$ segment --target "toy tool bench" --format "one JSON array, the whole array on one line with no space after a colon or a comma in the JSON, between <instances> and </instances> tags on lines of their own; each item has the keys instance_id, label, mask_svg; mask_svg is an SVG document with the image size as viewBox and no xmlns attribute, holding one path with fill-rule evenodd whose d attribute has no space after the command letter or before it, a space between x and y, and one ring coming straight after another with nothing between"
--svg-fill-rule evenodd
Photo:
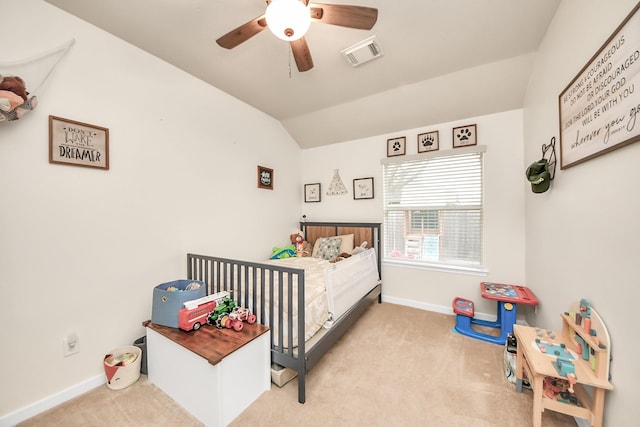
<instances>
[{"instance_id":1,"label":"toy tool bench","mask_svg":"<svg viewBox=\"0 0 640 427\"><path fill-rule=\"evenodd\" d=\"M572 304L569 311L561 314L562 332L556 332L520 325L514 326L514 333L517 340L516 391L522 392L525 374L533 390L533 427L542 427L542 413L547 409L584 419L594 427L602 427L606 390L614 390L610 378L611 343L608 331L600 316L587 301L583 299Z\"/></svg>"},{"instance_id":2,"label":"toy tool bench","mask_svg":"<svg viewBox=\"0 0 640 427\"><path fill-rule=\"evenodd\" d=\"M474 318L474 302L457 296L453 302L453 310L456 315L456 321L455 330L464 335L496 344L504 345L509 334L513 332L513 326L517 320L517 304L531 305L536 306L538 302L534 294L525 286L480 282L481 296L486 299L495 300L497 304L496 321L488 321ZM480 332L472 328L473 324L486 327L499 329L501 333L497 336Z\"/></svg>"}]
</instances>

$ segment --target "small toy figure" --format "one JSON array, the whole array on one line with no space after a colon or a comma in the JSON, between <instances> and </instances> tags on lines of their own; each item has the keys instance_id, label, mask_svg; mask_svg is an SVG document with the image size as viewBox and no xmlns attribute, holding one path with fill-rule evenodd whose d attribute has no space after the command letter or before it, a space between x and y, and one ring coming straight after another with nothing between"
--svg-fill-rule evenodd
<instances>
[{"instance_id":1,"label":"small toy figure","mask_svg":"<svg viewBox=\"0 0 640 427\"><path fill-rule=\"evenodd\" d=\"M0 75L0 121L10 121L19 119L28 111L34 109L37 104L37 98L34 96L30 98L23 79L17 76L4 76Z\"/></svg>"},{"instance_id":2,"label":"small toy figure","mask_svg":"<svg viewBox=\"0 0 640 427\"><path fill-rule=\"evenodd\" d=\"M295 245L296 256L300 257L305 256L310 256L311 254L310 248L310 244L304 240L304 235L300 231L290 235L290 240L292 245Z\"/></svg>"},{"instance_id":3,"label":"small toy figure","mask_svg":"<svg viewBox=\"0 0 640 427\"><path fill-rule=\"evenodd\" d=\"M228 319L228 315L236 306L236 302L231 298L227 297L219 301L217 305L213 311L208 315L207 323L211 325L215 325L219 328L225 327L227 317Z\"/></svg>"},{"instance_id":4,"label":"small toy figure","mask_svg":"<svg viewBox=\"0 0 640 427\"><path fill-rule=\"evenodd\" d=\"M221 317L221 325L227 328L232 328L237 331L241 331L244 326L243 320L250 324L256 323L256 317L249 309L240 307L235 307L229 315Z\"/></svg>"}]
</instances>

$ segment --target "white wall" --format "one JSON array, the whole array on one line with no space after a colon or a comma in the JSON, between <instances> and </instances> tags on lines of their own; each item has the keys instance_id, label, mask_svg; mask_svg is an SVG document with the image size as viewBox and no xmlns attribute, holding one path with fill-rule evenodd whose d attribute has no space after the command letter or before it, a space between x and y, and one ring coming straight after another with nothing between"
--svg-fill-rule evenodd
<instances>
[{"instance_id":1,"label":"white wall","mask_svg":"<svg viewBox=\"0 0 640 427\"><path fill-rule=\"evenodd\" d=\"M0 369L0 417L103 374L102 359L113 348L130 344L145 333L141 323L151 317L152 288L160 283L185 277L187 251L265 260L274 245L285 245L300 216L299 148L279 122L146 53L39 0L0 0L0 11L9 18L3 25L4 34L14 34L10 42L0 45L1 62L28 58L75 38L76 42L39 93L40 106L19 121L0 123L0 281L4 295L0 300L0 341L2 345ZM48 115L53 115L110 128L110 171L48 163ZM275 169L275 190L257 189L257 164ZM80 353L67 358L62 357L62 337L73 330L79 337Z\"/></svg>"},{"instance_id":2,"label":"white wall","mask_svg":"<svg viewBox=\"0 0 640 427\"><path fill-rule=\"evenodd\" d=\"M456 295L476 301L476 310L482 313L495 315L495 303L480 299L479 283L485 280L503 283L524 283L524 189L522 109L471 118L461 121L446 123L306 150L302 151L302 177L304 183L321 182L323 193L321 203L305 203L302 209L310 221L323 219L344 220L364 220L382 222L382 169L380 160L386 157L386 142L388 138L406 136L407 155L417 154L417 134L438 129L440 138L440 150L452 149L452 127L477 123L478 143L486 146L484 183L485 195L484 238L484 263L489 273L483 276L440 272L416 268L401 268L390 265L383 265L383 295L386 300L443 312L451 312L451 302ZM353 200L352 179L374 176L374 200ZM350 193L342 196L327 196L326 191L331 181L332 170L338 168L343 180Z\"/></svg>"},{"instance_id":3,"label":"white wall","mask_svg":"<svg viewBox=\"0 0 640 427\"><path fill-rule=\"evenodd\" d=\"M639 418L640 376L636 360L640 353L636 324L637 302L640 298L636 265L640 256L639 235L640 202L637 185L640 144L636 143L564 170L558 168L550 191L538 195L528 192L526 198L526 282L536 291L542 302L538 315L530 320L540 325L556 329L560 327L559 313L568 309L569 303L584 297L589 299L608 327L612 342L613 361L611 365L612 380L615 390L607 395L605 414L605 426L636 426ZM558 139L558 96L613 32L635 5L636 0L618 0L611 2L592 0L563 0L538 54L527 95L525 109L525 158L528 163L540 157L541 146L554 136ZM640 103L637 87L635 95Z\"/></svg>"}]
</instances>

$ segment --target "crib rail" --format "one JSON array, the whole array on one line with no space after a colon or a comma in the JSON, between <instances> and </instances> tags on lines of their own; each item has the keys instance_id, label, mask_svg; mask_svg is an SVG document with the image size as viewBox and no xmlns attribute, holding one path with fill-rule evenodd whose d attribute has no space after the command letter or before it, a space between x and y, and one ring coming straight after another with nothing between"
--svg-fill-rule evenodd
<instances>
[{"instance_id":1,"label":"crib rail","mask_svg":"<svg viewBox=\"0 0 640 427\"><path fill-rule=\"evenodd\" d=\"M271 328L270 338L272 361L281 365L300 372L305 372L305 306L304 308L305 292L304 270L280 266L193 254L187 254L187 279L204 281L207 285L207 294L228 291L239 306L248 308L257 316L257 322ZM297 340L294 342L294 303L297 307ZM297 357L293 353L296 346ZM294 302L294 293L298 295ZM284 335L286 329L286 340Z\"/></svg>"}]
</instances>

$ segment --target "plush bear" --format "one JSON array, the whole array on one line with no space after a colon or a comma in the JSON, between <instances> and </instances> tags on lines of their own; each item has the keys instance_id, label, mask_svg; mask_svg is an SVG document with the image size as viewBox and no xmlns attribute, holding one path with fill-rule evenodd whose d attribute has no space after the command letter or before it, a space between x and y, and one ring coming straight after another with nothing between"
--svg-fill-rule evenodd
<instances>
[{"instance_id":1,"label":"plush bear","mask_svg":"<svg viewBox=\"0 0 640 427\"><path fill-rule=\"evenodd\" d=\"M9 121L16 120L22 117L25 112L32 110L37 106L37 98L33 95L30 99L24 82L20 77L14 76L0 76L0 121Z\"/></svg>"},{"instance_id":2,"label":"plush bear","mask_svg":"<svg viewBox=\"0 0 640 427\"><path fill-rule=\"evenodd\" d=\"M24 100L18 95L13 92L6 90L0 90L0 109L5 112L9 112L15 110L16 108L24 103Z\"/></svg>"},{"instance_id":3,"label":"plush bear","mask_svg":"<svg viewBox=\"0 0 640 427\"><path fill-rule=\"evenodd\" d=\"M5 76L0 78L0 90L4 90L12 92L17 95L23 99L23 101L27 101L28 96L28 92L26 90L26 86L22 78L15 76Z\"/></svg>"},{"instance_id":4,"label":"plush bear","mask_svg":"<svg viewBox=\"0 0 640 427\"><path fill-rule=\"evenodd\" d=\"M309 242L305 241L302 232L297 232L290 235L290 240L292 245L295 245L296 251L296 256L300 257L307 256L311 256L311 246Z\"/></svg>"}]
</instances>

